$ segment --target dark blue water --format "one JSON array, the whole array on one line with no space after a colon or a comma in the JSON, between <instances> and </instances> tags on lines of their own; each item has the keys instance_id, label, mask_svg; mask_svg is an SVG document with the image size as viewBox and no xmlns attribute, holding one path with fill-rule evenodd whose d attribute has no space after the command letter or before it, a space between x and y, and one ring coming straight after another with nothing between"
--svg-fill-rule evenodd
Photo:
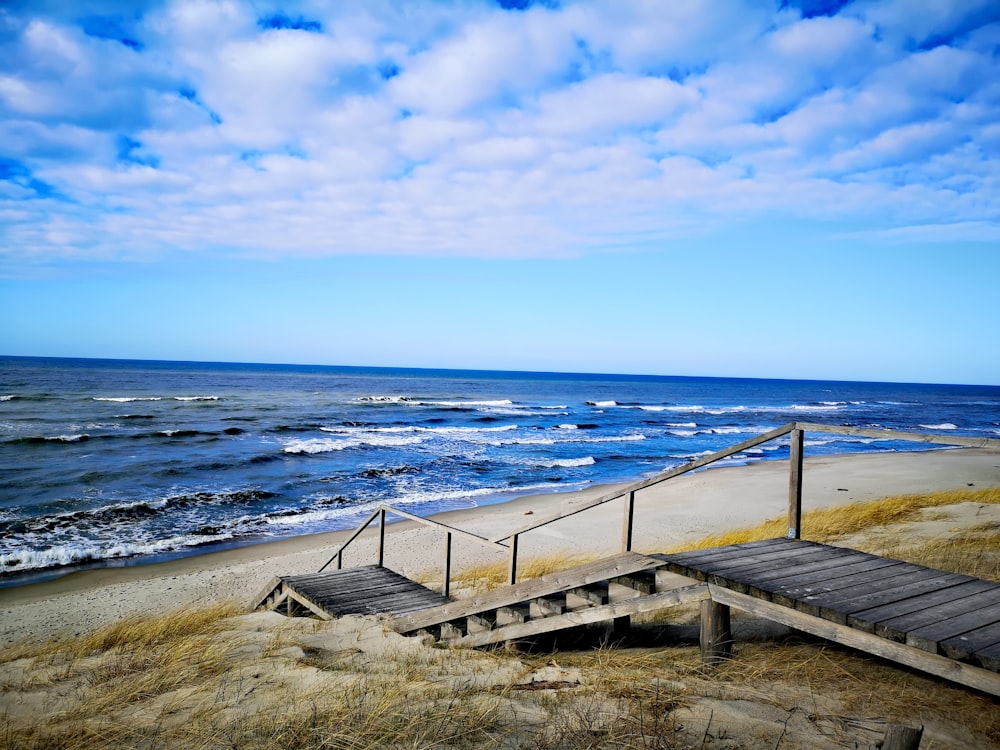
<instances>
[{"instance_id":1,"label":"dark blue water","mask_svg":"<svg viewBox=\"0 0 1000 750\"><path fill-rule=\"evenodd\" d=\"M91 562L144 561L242 543L355 526L379 502L388 502L422 515L503 501L518 496L643 478L794 420L995 437L1000 433L1000 387L736 379L16 358L0 358L0 575L10 582L26 572ZM807 440L807 454L920 449L927 446L831 436ZM739 463L788 457L787 441L775 441L730 459Z\"/></svg>"}]
</instances>

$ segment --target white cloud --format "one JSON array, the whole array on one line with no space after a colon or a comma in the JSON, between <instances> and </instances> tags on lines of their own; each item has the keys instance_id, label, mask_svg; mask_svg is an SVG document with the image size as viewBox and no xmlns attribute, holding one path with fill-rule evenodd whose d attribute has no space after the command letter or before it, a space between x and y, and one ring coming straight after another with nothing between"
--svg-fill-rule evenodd
<instances>
[{"instance_id":1,"label":"white cloud","mask_svg":"<svg viewBox=\"0 0 1000 750\"><path fill-rule=\"evenodd\" d=\"M483 1L444 5L379 3L305 4L284 12L307 21L302 28L269 28L257 20L268 9L239 1L178 0L154 7L136 23L135 42L88 36L72 17L32 17L31 10L7 11L8 40L0 51L0 166L2 242L8 257L169 253L174 249L261 255L359 253L554 256L650 244L756 217L873 225L886 232L941 222L963 226L966 235L993 224L999 213L996 174L1000 89L984 3L965 13L931 2L924 20L909 20L903 3L851 3L836 16L803 19L793 10L769 11L761 4L602 2L508 13ZM913 39L945 41L928 50L913 49Z\"/></svg>"}]
</instances>

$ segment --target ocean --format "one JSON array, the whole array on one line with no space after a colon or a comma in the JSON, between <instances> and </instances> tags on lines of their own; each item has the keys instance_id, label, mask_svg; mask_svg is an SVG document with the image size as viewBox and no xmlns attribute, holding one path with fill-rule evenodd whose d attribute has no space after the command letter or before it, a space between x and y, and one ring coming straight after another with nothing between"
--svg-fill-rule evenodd
<instances>
[{"instance_id":1,"label":"ocean","mask_svg":"<svg viewBox=\"0 0 1000 750\"><path fill-rule=\"evenodd\" d=\"M421 515L493 504L528 494L571 491L592 485L639 480L795 420L997 438L1000 433L1000 387L716 378L0 357L0 585L14 585L85 567L143 563L237 545L356 526L378 503L389 503ZM807 436L806 455L929 449L926 445L814 433ZM788 458L786 438L726 459L728 465Z\"/></svg>"}]
</instances>

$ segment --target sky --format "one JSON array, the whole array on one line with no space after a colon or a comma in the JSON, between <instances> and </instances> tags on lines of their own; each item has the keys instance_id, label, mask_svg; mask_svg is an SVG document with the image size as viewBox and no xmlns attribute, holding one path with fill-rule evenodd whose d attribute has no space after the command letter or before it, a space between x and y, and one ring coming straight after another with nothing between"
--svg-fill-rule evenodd
<instances>
[{"instance_id":1,"label":"sky","mask_svg":"<svg viewBox=\"0 0 1000 750\"><path fill-rule=\"evenodd\" d=\"M488 1L0 0L0 354L646 374L1000 384L1000 5L993 0L725 0Z\"/></svg>"}]
</instances>

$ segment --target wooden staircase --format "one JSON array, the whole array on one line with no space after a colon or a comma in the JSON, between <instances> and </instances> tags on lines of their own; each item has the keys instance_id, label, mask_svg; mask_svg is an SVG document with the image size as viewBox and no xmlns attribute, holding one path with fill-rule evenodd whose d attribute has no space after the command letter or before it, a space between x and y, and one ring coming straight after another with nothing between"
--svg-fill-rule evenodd
<instances>
[{"instance_id":1,"label":"wooden staircase","mask_svg":"<svg viewBox=\"0 0 1000 750\"><path fill-rule=\"evenodd\" d=\"M512 640L525 639L542 634L595 623L613 621L623 617L708 598L708 585L666 571L664 562L657 558L628 552L476 596L471 599L447 603L428 609L391 616L389 626L395 631L406 634L427 633L443 644L478 647Z\"/></svg>"}]
</instances>

